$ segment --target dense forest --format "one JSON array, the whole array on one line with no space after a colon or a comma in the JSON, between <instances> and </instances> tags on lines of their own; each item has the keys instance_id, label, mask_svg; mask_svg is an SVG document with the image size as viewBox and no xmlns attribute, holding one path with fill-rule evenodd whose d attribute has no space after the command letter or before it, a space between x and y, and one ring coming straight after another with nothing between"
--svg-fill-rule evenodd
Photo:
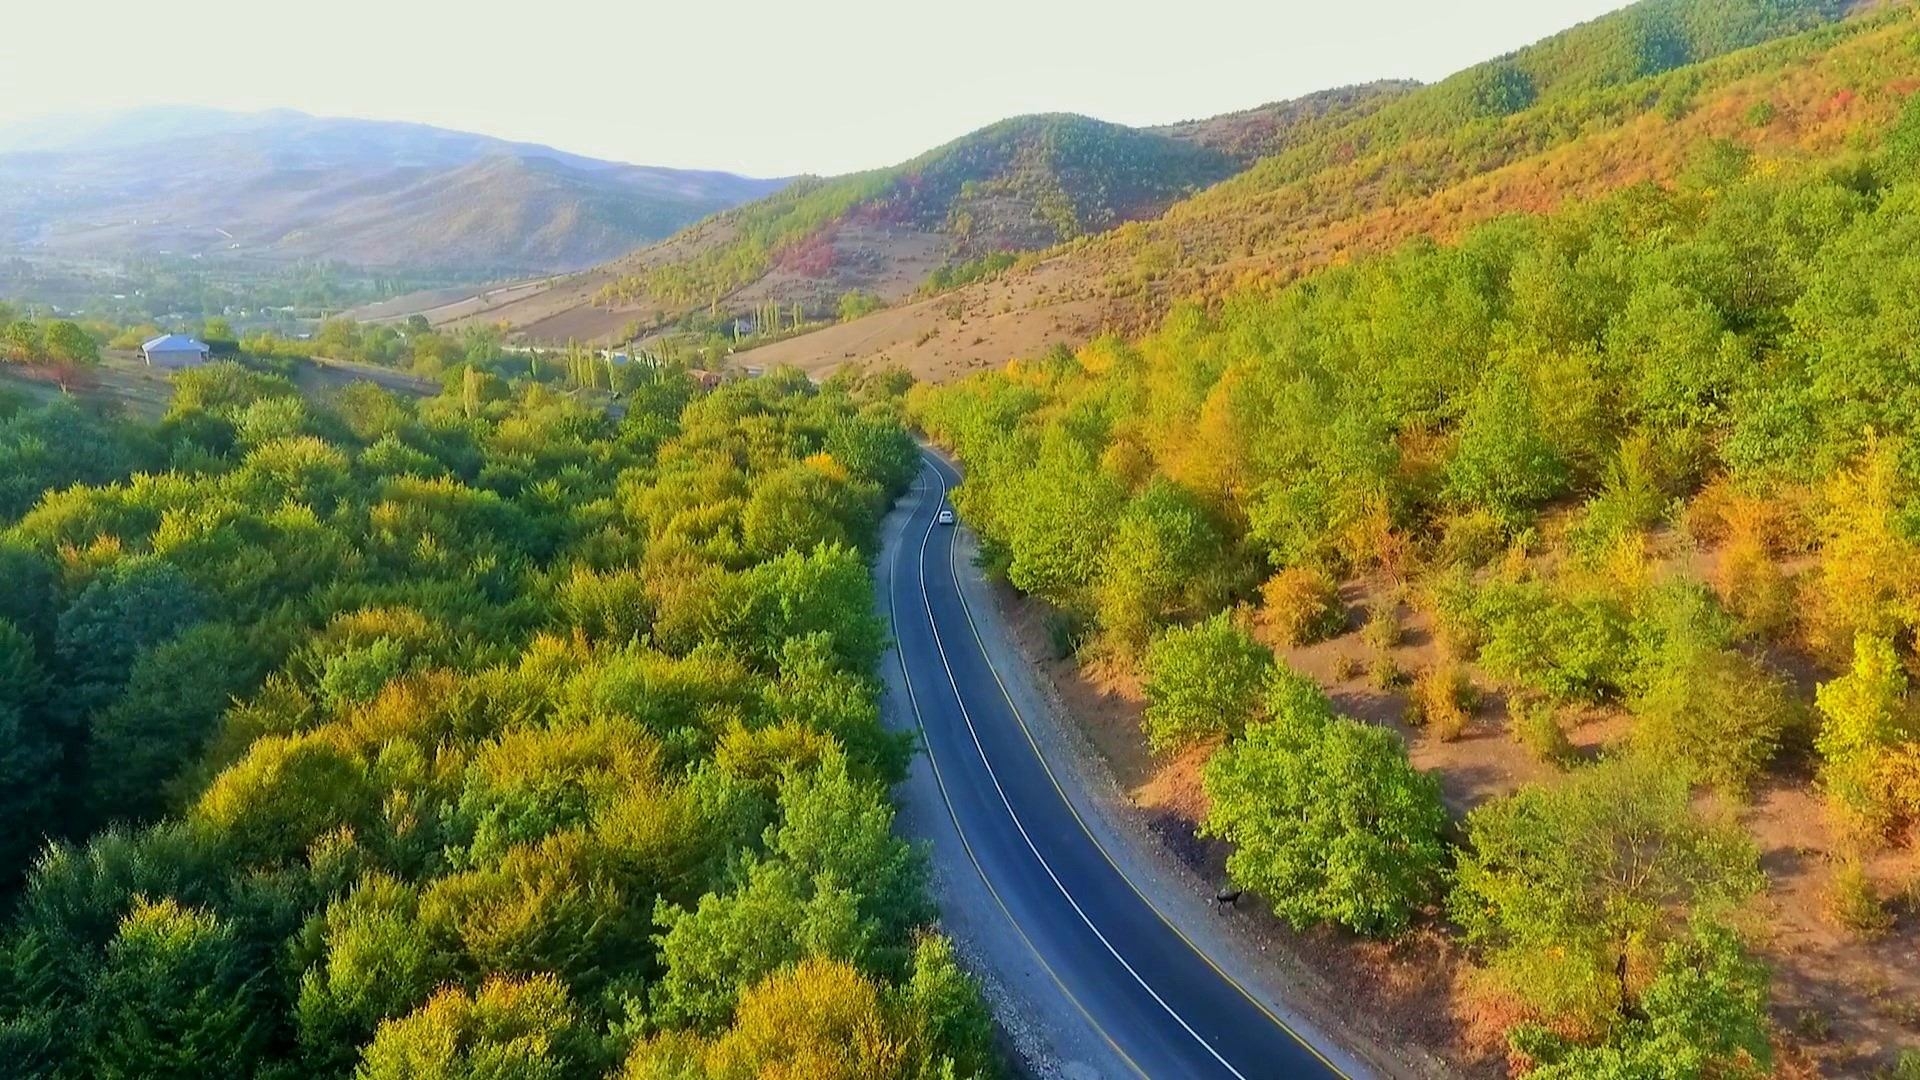
<instances>
[{"instance_id":1,"label":"dense forest","mask_svg":"<svg viewBox=\"0 0 1920 1080\"><path fill-rule=\"evenodd\" d=\"M152 425L0 396L0 795L8 828L0 843L0 1058L9 1077L361 1077L964 1077L996 1074L990 1024L976 989L932 926L923 853L894 836L887 786L903 775L910 745L881 728L875 667L883 645L867 567L880 516L918 468L894 379L847 377L820 387L787 372L705 391L674 365L635 365L619 413L468 368L444 395L414 402L361 382L315 400L272 372L224 361L177 375L171 410Z\"/></svg>"},{"instance_id":2,"label":"dense forest","mask_svg":"<svg viewBox=\"0 0 1920 1080\"><path fill-rule=\"evenodd\" d=\"M1920 403L1914 316L1920 280L1920 102L1839 155L1759 160L1737 143L1708 143L1674 185L1644 184L1548 215L1503 217L1444 245L1426 240L1286 285L1244 288L1209 306L1183 305L1140 340L1103 339L911 396L912 414L967 465L954 499L992 570L1054 608L1056 639L1088 662L1140 673L1145 741L1164 756L1208 746L1204 832L1234 845L1226 870L1292 924L1391 937L1416 924L1446 926L1478 959L1482 985L1508 1002L1507 1039L1516 1067L1551 1077L1732 1077L1767 1073L1775 1039L1751 902L1766 884L1737 810L1765 783L1811 783L1842 841L1830 888L1834 918L1864 939L1886 930L1899 883L1876 882L1864 869L1877 854L1909 845L1920 810L1920 648ZM1416 737L1449 741L1497 697L1510 735L1564 773L1480 803L1459 821L1393 731L1346 716L1275 654L1346 630L1360 620L1370 683L1403 691ZM1408 610L1433 627L1437 659L1420 671L1398 671L1391 656ZM1625 728L1597 754L1576 752L1567 731L1595 709L1623 716ZM1350 612L1355 581L1375 602Z\"/></svg>"}]
</instances>

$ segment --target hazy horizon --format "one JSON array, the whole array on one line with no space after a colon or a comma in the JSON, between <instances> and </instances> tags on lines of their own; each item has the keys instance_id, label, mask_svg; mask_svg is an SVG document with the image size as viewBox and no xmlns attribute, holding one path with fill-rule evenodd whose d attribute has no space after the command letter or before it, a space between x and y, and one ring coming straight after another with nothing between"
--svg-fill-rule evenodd
<instances>
[{"instance_id":1,"label":"hazy horizon","mask_svg":"<svg viewBox=\"0 0 1920 1080\"><path fill-rule=\"evenodd\" d=\"M877 0L831 0L810 6L805 21L763 4L646 11L590 0L555 0L515 21L439 2L404 6L340 0L323 20L278 23L238 0L184 0L172 5L112 10L117 3L85 2L17 12L0 44L0 126L48 116L158 105L206 106L250 113L284 107L315 115L431 124L635 164L720 170L761 177L839 173L887 165L1009 115L1074 111L1117 123L1149 125L1220 114L1342 85L1394 78L1433 80L1624 5L1615 0L1481 0L1443 7L1410 0L1359 0L1343 5L1257 4L1250 0L1198 0L1179 9L1180 28L1236 28L1168 33L1166 9L1105 6L1090 18L1071 8L982 0L959 19L904 15ZM86 43L88 62L77 71L71 51L46 47L60 39Z\"/></svg>"}]
</instances>

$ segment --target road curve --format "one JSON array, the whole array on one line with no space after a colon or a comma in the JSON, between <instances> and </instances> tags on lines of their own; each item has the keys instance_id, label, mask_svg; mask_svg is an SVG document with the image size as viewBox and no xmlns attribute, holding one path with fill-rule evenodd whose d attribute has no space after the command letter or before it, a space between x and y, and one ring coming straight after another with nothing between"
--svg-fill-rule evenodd
<instances>
[{"instance_id":1,"label":"road curve","mask_svg":"<svg viewBox=\"0 0 1920 1080\"><path fill-rule=\"evenodd\" d=\"M1080 1017L1135 1076L1243 1080L1347 1076L1209 961L1122 874L1069 802L991 663L960 587L954 529L937 525L935 517L958 473L930 455L907 501L905 528L892 549L882 604L891 618L906 706L916 720L940 795L968 860L1026 948Z\"/></svg>"}]
</instances>

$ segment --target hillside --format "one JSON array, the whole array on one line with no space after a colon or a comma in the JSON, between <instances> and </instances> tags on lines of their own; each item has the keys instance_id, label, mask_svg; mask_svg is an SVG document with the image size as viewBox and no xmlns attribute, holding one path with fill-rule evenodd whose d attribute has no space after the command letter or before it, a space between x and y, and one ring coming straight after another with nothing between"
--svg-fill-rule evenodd
<instances>
[{"instance_id":1,"label":"hillside","mask_svg":"<svg viewBox=\"0 0 1920 1080\"><path fill-rule=\"evenodd\" d=\"M0 129L0 246L13 252L77 257L169 254L269 260L326 259L369 268L453 270L488 274L572 269L623 253L718 211L776 189L780 183L714 173L641 167L587 158L544 147L421 125L314 117L285 110L254 114L166 107Z\"/></svg>"},{"instance_id":2,"label":"hillside","mask_svg":"<svg viewBox=\"0 0 1920 1080\"><path fill-rule=\"evenodd\" d=\"M1417 81L1388 80L1333 89L1231 113L1165 125L1149 130L1224 153L1245 167L1263 158L1278 154L1330 124L1355 120L1421 87Z\"/></svg>"},{"instance_id":3,"label":"hillside","mask_svg":"<svg viewBox=\"0 0 1920 1080\"><path fill-rule=\"evenodd\" d=\"M1217 302L1175 305L1148 333L1114 335L912 392L911 415L966 468L951 505L980 536L978 563L1025 597L1005 596L1129 802L1207 890L1224 881L1260 898L1263 941L1335 979L1345 1000L1391 1000L1392 1032L1469 1076L1594 1077L1920 1076L1920 906L1920 637L1920 416L1913 312L1920 300L1920 18L1894 6L1649 76L1608 57L1624 26L1730 26L1728 4L1657 5L1589 29L1383 109L1359 132L1409 148L1348 186L1361 201L1411 192L1356 233L1303 227L1274 241L1231 231L1230 208L1248 212L1325 162L1272 159L1134 232L1283 247L1290 257L1233 283L1199 259L1170 265ZM1501 86L1507 114L1435 139L1445 117L1485 98L1472 87ZM1765 8L1786 31L1834 9ZM1103 252L1111 237L1066 252L1063 261ZM1461 180L1504 154L1506 168Z\"/></svg>"},{"instance_id":4,"label":"hillside","mask_svg":"<svg viewBox=\"0 0 1920 1080\"><path fill-rule=\"evenodd\" d=\"M817 315L832 314L841 295L858 290L890 303L909 299L936 275L964 280L989 268L985 260L1049 247L1157 214L1176 201L1238 172L1247 146L1269 142L1316 116L1364 111L1387 90L1340 93L1313 107L1257 111L1236 127L1189 125L1152 132L1064 114L1018 117L989 126L894 167L840 177L802 179L775 195L717 216L661 244L552 286L536 296L484 312L483 319L510 322L538 340L606 337L634 324L656 326L698 309L746 314L769 302Z\"/></svg>"},{"instance_id":5,"label":"hillside","mask_svg":"<svg viewBox=\"0 0 1920 1080\"><path fill-rule=\"evenodd\" d=\"M1739 144L1766 158L1790 158L1842 148L1863 128L1886 121L1920 72L1908 40L1914 21L1906 5L1728 0L1691 4L1657 0L1599 19L1363 112L1330 115L1298 130L1285 150L1147 220L1057 248L1001 277L758 350L755 364L796 363L816 370L847 361L885 359L940 379L1112 331L1143 329L1183 297L1211 300L1250 283L1277 282L1424 234L1444 239L1504 213L1535 212L1637 183L1672 181L1717 139Z\"/></svg>"}]
</instances>

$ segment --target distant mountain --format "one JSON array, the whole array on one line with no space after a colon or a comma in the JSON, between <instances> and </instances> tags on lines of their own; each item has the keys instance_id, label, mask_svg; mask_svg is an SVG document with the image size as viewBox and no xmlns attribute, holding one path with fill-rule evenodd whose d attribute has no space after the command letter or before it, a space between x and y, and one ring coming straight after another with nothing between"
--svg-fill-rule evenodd
<instances>
[{"instance_id":1,"label":"distant mountain","mask_svg":"<svg viewBox=\"0 0 1920 1080\"><path fill-rule=\"evenodd\" d=\"M1445 241L1503 214L1542 212L1642 183L1675 184L1716 153L1751 154L1761 160L1843 156L1872 142L1920 82L1920 6L1879 0L1644 0L1428 85L1384 94L1365 107L1302 113L1278 127L1260 111L1163 129L1223 150L1245 141L1259 160L1152 218L1048 251L1000 276L752 350L743 362L761 367L789 361L816 370L847 362L885 360L932 378L948 378L1106 333L1130 333L1158 324L1175 305L1192 302L1198 310L1423 236Z\"/></svg>"},{"instance_id":2,"label":"distant mountain","mask_svg":"<svg viewBox=\"0 0 1920 1080\"><path fill-rule=\"evenodd\" d=\"M1016 117L976 131L897 166L834 178L805 177L775 194L715 216L662 243L557 283L506 308L485 307L486 316L525 325L553 319L535 333L544 337L599 337L628 325L661 323L697 309L746 312L768 301L826 315L845 292L860 289L890 302L911 296L937 274L966 275L986 257L1037 250L1158 214L1172 203L1237 172L1243 165L1229 148L1211 145L1203 132L1150 132L1066 113Z\"/></svg>"},{"instance_id":3,"label":"distant mountain","mask_svg":"<svg viewBox=\"0 0 1920 1080\"><path fill-rule=\"evenodd\" d=\"M722 210L780 189L783 182L602 161L545 147L417 124L315 117L285 109L251 114L168 106L41 120L0 128L0 249L76 256L191 255L268 259L323 258L371 268L456 270L496 273L564 271L611 258Z\"/></svg>"}]
</instances>

